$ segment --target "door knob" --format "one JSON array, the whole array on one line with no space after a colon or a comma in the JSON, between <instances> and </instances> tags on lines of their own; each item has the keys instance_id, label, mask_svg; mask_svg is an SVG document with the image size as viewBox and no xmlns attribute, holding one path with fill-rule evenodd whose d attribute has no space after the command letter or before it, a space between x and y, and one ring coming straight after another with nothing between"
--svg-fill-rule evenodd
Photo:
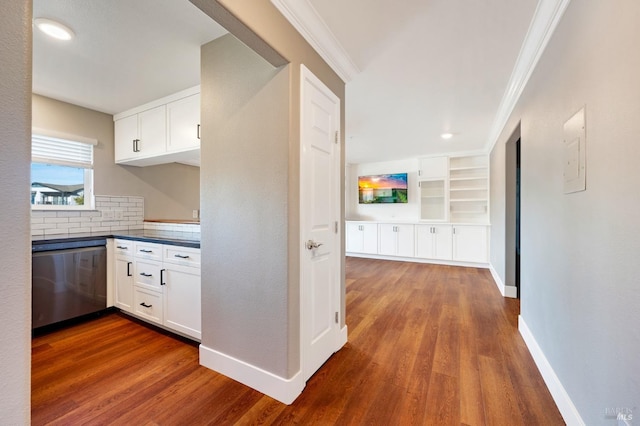
<instances>
[{"instance_id":1,"label":"door knob","mask_svg":"<svg viewBox=\"0 0 640 426\"><path fill-rule=\"evenodd\" d=\"M310 250L316 249L323 245L323 243L318 243L312 240L308 240L306 243L306 247L309 251Z\"/></svg>"}]
</instances>

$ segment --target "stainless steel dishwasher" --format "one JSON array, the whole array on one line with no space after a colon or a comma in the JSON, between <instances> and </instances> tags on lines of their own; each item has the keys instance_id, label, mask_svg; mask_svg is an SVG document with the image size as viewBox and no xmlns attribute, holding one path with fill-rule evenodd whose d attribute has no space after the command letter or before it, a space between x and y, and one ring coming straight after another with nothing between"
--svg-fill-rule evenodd
<instances>
[{"instance_id":1,"label":"stainless steel dishwasher","mask_svg":"<svg viewBox=\"0 0 640 426\"><path fill-rule=\"evenodd\" d=\"M41 242L32 244L32 329L45 326L62 321L101 311L106 309L106 238L98 238L89 240Z\"/></svg>"}]
</instances>

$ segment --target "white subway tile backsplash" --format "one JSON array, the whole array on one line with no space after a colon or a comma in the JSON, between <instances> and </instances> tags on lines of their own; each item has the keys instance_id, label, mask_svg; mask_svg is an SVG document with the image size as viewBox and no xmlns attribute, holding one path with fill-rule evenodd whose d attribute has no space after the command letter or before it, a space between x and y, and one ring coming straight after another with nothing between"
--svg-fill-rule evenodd
<instances>
[{"instance_id":1,"label":"white subway tile backsplash","mask_svg":"<svg viewBox=\"0 0 640 426\"><path fill-rule=\"evenodd\" d=\"M44 219L44 222L45 224L50 223L68 223L69 221L69 219L65 217L57 218L59 217L51 218L48 217Z\"/></svg>"},{"instance_id":2,"label":"white subway tile backsplash","mask_svg":"<svg viewBox=\"0 0 640 426\"><path fill-rule=\"evenodd\" d=\"M57 212L53 211L39 211L35 210L37 211L32 211L32 217L40 218L53 217L57 217Z\"/></svg>"},{"instance_id":3,"label":"white subway tile backsplash","mask_svg":"<svg viewBox=\"0 0 640 426\"><path fill-rule=\"evenodd\" d=\"M76 217L80 217L80 212L78 211L61 211L57 212L57 217L59 218L68 217L66 218Z\"/></svg>"},{"instance_id":4,"label":"white subway tile backsplash","mask_svg":"<svg viewBox=\"0 0 640 426\"><path fill-rule=\"evenodd\" d=\"M68 234L137 230L144 228L144 198L136 196L111 196L101 195L95 197L97 209L89 211L57 211L53 210L41 211L32 211L31 218L31 233L34 238L52 235L62 235Z\"/></svg>"},{"instance_id":5,"label":"white subway tile backsplash","mask_svg":"<svg viewBox=\"0 0 640 426\"><path fill-rule=\"evenodd\" d=\"M80 228L71 228L68 230L69 234L84 233L89 233L91 232L91 228L87 227L82 227Z\"/></svg>"},{"instance_id":6,"label":"white subway tile backsplash","mask_svg":"<svg viewBox=\"0 0 640 426\"><path fill-rule=\"evenodd\" d=\"M44 234L45 236L52 235L59 235L68 234L68 233L67 229L46 229L44 230Z\"/></svg>"}]
</instances>

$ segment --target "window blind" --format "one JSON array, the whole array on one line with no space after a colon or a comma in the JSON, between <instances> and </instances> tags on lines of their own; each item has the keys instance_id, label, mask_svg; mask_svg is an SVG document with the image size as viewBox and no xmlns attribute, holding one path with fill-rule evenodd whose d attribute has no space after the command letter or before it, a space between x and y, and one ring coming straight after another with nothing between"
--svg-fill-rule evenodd
<instances>
[{"instance_id":1,"label":"window blind","mask_svg":"<svg viewBox=\"0 0 640 426\"><path fill-rule=\"evenodd\" d=\"M44 163L64 165L86 168L92 168L93 162L93 145L82 142L73 141L33 134L32 137L32 161Z\"/></svg>"}]
</instances>

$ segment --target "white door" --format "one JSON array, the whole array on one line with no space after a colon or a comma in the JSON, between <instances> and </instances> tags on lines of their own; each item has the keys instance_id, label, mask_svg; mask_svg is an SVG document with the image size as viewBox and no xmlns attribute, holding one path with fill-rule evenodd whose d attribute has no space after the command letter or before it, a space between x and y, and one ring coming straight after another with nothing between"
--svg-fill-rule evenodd
<instances>
[{"instance_id":1,"label":"white door","mask_svg":"<svg viewBox=\"0 0 640 426\"><path fill-rule=\"evenodd\" d=\"M340 146L338 142L338 132L340 128L340 100L302 64L301 69L301 168L300 209L301 239L301 336L302 370L305 382L341 346L339 322L340 300L340 239L338 222L340 218Z\"/></svg>"}]
</instances>

